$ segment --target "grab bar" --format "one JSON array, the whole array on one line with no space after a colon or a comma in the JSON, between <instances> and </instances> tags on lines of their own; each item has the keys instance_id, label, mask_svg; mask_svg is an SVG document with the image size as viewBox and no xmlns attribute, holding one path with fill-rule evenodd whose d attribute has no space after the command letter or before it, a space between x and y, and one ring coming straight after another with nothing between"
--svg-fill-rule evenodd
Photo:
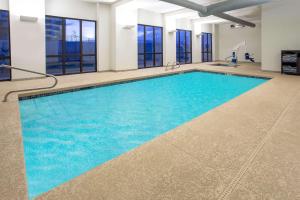
<instances>
[{"instance_id":1,"label":"grab bar","mask_svg":"<svg viewBox=\"0 0 300 200\"><path fill-rule=\"evenodd\" d=\"M181 67L180 62L174 62L173 64L170 62L169 61L165 67L166 72L169 68L169 67L174 70L174 69L179 68Z\"/></svg>"},{"instance_id":2,"label":"grab bar","mask_svg":"<svg viewBox=\"0 0 300 200\"><path fill-rule=\"evenodd\" d=\"M14 90L7 92L4 97L3 102L7 102L8 98L8 96L14 93L23 92L39 90L46 89L51 89L55 87L57 85L58 81L58 80L54 75L43 73L38 72L25 69L14 67L6 65L0 65L0 68L14 69L17 70L30 73L41 75L55 79L54 80L54 84L48 87L45 87L30 89Z\"/></svg>"}]
</instances>

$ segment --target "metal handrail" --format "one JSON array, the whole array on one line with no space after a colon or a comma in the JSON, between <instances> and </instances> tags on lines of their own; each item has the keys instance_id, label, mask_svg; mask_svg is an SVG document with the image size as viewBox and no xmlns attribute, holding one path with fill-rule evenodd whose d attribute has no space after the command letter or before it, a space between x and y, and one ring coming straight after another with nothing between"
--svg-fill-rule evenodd
<instances>
[{"instance_id":1,"label":"metal handrail","mask_svg":"<svg viewBox=\"0 0 300 200\"><path fill-rule=\"evenodd\" d=\"M173 70L177 68L180 68L181 66L179 62L174 62L173 64L170 62L168 62L166 66L164 67L166 67L165 70L167 71L169 68L170 65L171 69L173 69Z\"/></svg>"},{"instance_id":2,"label":"metal handrail","mask_svg":"<svg viewBox=\"0 0 300 200\"><path fill-rule=\"evenodd\" d=\"M43 87L31 89L14 90L13 90L6 93L4 97L3 102L7 102L8 98L8 96L14 93L23 92L39 90L47 89L51 89L55 87L57 85L58 81L58 80L54 75L43 73L38 72L25 69L14 67L6 65L0 65L0 68L14 69L17 70L30 73L41 75L55 79L54 80L54 84L50 86L47 87Z\"/></svg>"},{"instance_id":3,"label":"metal handrail","mask_svg":"<svg viewBox=\"0 0 300 200\"><path fill-rule=\"evenodd\" d=\"M226 63L227 62L229 58L233 57L231 56L229 56L225 58Z\"/></svg>"}]
</instances>

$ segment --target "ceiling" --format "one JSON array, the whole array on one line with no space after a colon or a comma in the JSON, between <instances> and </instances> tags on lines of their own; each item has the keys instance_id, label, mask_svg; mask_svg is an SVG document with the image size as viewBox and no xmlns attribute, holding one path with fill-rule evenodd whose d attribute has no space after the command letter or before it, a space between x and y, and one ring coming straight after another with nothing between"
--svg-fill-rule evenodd
<instances>
[{"instance_id":1,"label":"ceiling","mask_svg":"<svg viewBox=\"0 0 300 200\"><path fill-rule=\"evenodd\" d=\"M134 0L139 8L147 10L154 12L165 14L175 14L180 13L177 15L182 18L186 18L194 20L212 21L216 21L216 24L218 18L214 17L200 18L196 12L179 6L158 0ZM251 7L233 11L227 13L237 17L238 17L251 21L259 21L261 17L261 11L260 6L253 6L255 7ZM189 0L205 6L215 3L224 1L226 0ZM84 0L82 1L96 2L109 3L109 4L117 2L119 0ZM219 20L219 22L223 22L225 20Z\"/></svg>"}]
</instances>

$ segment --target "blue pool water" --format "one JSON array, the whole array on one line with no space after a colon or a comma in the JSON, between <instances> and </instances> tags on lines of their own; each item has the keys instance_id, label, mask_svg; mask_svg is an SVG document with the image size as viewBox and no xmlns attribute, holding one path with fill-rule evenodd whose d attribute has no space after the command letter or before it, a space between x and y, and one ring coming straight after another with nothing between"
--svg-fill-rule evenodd
<instances>
[{"instance_id":1,"label":"blue pool water","mask_svg":"<svg viewBox=\"0 0 300 200\"><path fill-rule=\"evenodd\" d=\"M33 198L101 164L135 148L152 139L216 107L257 86L267 81L265 79L226 75L202 72L192 72L183 74L163 77L90 89L20 101L21 116L24 142L26 166L26 172L30 198Z\"/></svg>"}]
</instances>

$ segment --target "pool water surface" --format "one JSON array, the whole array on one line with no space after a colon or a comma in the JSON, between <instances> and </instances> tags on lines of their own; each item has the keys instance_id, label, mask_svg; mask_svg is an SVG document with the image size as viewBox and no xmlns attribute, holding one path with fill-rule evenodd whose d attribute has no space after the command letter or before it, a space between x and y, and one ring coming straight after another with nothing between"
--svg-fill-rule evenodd
<instances>
[{"instance_id":1,"label":"pool water surface","mask_svg":"<svg viewBox=\"0 0 300 200\"><path fill-rule=\"evenodd\" d=\"M177 127L242 94L268 81L267 79L202 72L191 72L181 74L95 88L24 100L20 101L20 106L23 136L26 166L26 172L29 194L31 199L60 185L124 153L129 151L166 132Z\"/></svg>"}]
</instances>

